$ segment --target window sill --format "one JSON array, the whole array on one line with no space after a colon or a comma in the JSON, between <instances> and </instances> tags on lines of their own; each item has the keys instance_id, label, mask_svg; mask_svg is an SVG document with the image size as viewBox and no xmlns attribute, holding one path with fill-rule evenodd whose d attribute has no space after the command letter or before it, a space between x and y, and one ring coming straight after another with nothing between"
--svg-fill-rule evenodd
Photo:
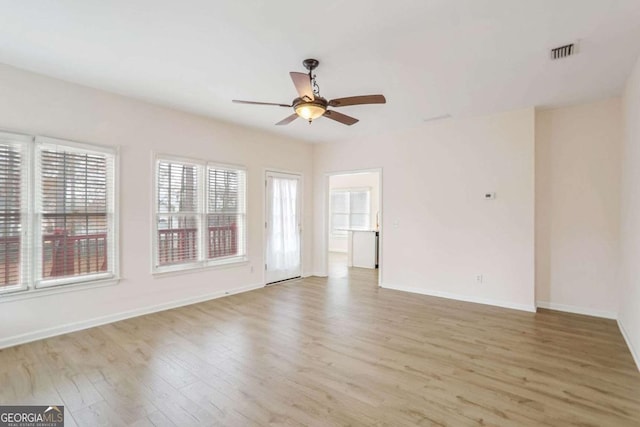
<instances>
[{"instance_id":1,"label":"window sill","mask_svg":"<svg viewBox=\"0 0 640 427\"><path fill-rule=\"evenodd\" d=\"M60 285L37 288L22 289L0 294L0 304L2 303L41 297L58 294L92 289L109 286L113 286L118 284L121 279L117 277L111 277L103 279L68 284L58 284Z\"/></svg>"},{"instance_id":2,"label":"window sill","mask_svg":"<svg viewBox=\"0 0 640 427\"><path fill-rule=\"evenodd\" d=\"M249 264L249 259L245 256L240 257L235 257L222 260L185 264L179 264L171 266L159 267L154 267L151 274L155 277L160 277L188 273L192 273L209 270L213 270L231 268L236 268L245 266Z\"/></svg>"}]
</instances>

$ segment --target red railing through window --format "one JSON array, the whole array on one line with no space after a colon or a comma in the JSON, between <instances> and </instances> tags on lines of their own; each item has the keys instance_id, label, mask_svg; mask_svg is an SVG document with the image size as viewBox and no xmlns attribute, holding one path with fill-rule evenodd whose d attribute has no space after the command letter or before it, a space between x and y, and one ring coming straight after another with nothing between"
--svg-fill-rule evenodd
<instances>
[{"instance_id":1,"label":"red railing through window","mask_svg":"<svg viewBox=\"0 0 640 427\"><path fill-rule=\"evenodd\" d=\"M197 258L198 232L196 228L184 228L182 229L174 229L158 230L158 259L159 265L167 265L191 260L196 262ZM227 226L213 226L208 228L208 239L207 246L209 259L233 256L238 253L238 233L236 224L232 224Z\"/></svg>"},{"instance_id":2,"label":"red railing through window","mask_svg":"<svg viewBox=\"0 0 640 427\"><path fill-rule=\"evenodd\" d=\"M15 284L19 280L20 274L19 268L20 252L20 236L12 236L10 237L0 237L0 286L3 286Z\"/></svg>"},{"instance_id":3,"label":"red railing through window","mask_svg":"<svg viewBox=\"0 0 640 427\"><path fill-rule=\"evenodd\" d=\"M108 269L107 233L99 233L84 235L70 235L63 231L43 235L42 269L43 279L104 272ZM158 230L158 245L159 265L165 265L192 260L197 261L197 228L191 228L172 230ZM19 279L21 237L14 237L0 237L0 286L12 285ZM214 226L208 228L208 257L211 259L238 255L238 230L235 224L225 226Z\"/></svg>"},{"instance_id":4,"label":"red railing through window","mask_svg":"<svg viewBox=\"0 0 640 427\"><path fill-rule=\"evenodd\" d=\"M104 272L108 269L107 244L107 233L99 233L84 235L70 235L63 231L56 231L55 233L43 235L42 260L42 275L43 279ZM0 286L16 284L20 276L20 260L21 242L18 236L0 237Z\"/></svg>"},{"instance_id":5,"label":"red railing through window","mask_svg":"<svg viewBox=\"0 0 640 427\"><path fill-rule=\"evenodd\" d=\"M43 278L68 276L103 272L107 271L107 233L100 233L72 236L63 231L59 231L55 233L43 236Z\"/></svg>"}]
</instances>

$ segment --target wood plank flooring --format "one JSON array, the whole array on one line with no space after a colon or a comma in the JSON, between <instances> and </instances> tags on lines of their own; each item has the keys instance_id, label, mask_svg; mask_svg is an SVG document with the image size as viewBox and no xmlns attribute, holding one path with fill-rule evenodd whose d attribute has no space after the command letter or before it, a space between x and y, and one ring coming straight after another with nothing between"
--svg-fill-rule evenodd
<instances>
[{"instance_id":1,"label":"wood plank flooring","mask_svg":"<svg viewBox=\"0 0 640 427\"><path fill-rule=\"evenodd\" d=\"M358 426L473 425L520 426L640 426L640 375L614 321L548 311L533 314L377 288L375 270L351 269L342 278L309 278L74 333L0 351L0 404L65 404L68 426L129 425L137 426L194 425L250 426L254 425L319 426L348 425Z\"/></svg>"}]
</instances>

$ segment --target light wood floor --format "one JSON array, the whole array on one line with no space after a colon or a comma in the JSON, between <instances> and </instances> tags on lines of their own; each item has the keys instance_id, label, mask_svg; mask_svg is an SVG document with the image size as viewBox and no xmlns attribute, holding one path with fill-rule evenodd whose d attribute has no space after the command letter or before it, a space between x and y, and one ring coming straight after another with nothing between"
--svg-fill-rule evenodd
<instances>
[{"instance_id":1,"label":"light wood floor","mask_svg":"<svg viewBox=\"0 0 640 427\"><path fill-rule=\"evenodd\" d=\"M0 351L0 404L64 404L73 417L66 425L182 425L311 425L318 426L345 425L501 425L613 426L640 425L640 377L614 321L548 311L532 314L381 289L376 286L375 270L351 269L346 278L310 278L70 334Z\"/></svg>"}]
</instances>

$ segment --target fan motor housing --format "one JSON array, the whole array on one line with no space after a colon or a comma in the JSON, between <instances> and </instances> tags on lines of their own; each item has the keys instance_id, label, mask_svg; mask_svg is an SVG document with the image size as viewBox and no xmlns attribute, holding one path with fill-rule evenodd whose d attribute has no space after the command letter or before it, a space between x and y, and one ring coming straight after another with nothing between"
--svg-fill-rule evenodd
<instances>
[{"instance_id":1,"label":"fan motor housing","mask_svg":"<svg viewBox=\"0 0 640 427\"><path fill-rule=\"evenodd\" d=\"M326 110L328 106L328 102L325 98L318 96L317 95L313 101L309 101L305 99L299 97L294 99L292 103L294 110L299 106L303 104L318 106L325 109Z\"/></svg>"}]
</instances>

